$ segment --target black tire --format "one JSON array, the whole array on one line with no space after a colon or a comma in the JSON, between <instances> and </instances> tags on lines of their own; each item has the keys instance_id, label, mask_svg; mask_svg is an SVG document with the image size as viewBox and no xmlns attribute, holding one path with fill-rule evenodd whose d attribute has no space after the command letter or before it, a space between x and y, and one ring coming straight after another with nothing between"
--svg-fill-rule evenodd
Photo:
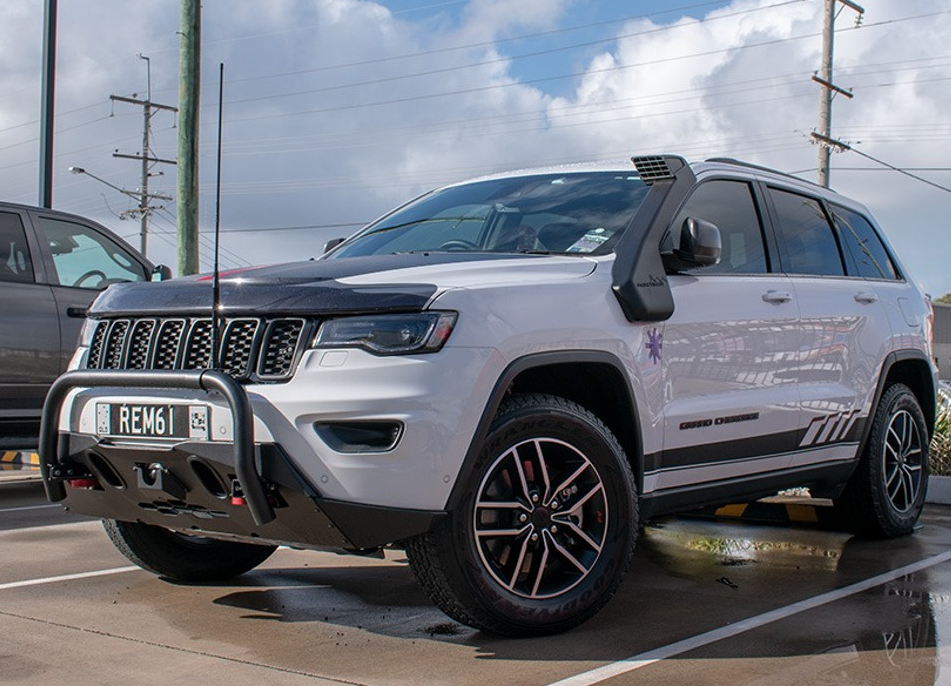
<instances>
[{"instance_id":1,"label":"black tire","mask_svg":"<svg viewBox=\"0 0 951 686\"><path fill-rule=\"evenodd\" d=\"M897 383L886 388L876 410L869 438L856 470L841 497L835 501L836 508L851 531L860 536L870 538L892 538L912 533L923 508L928 484L929 460L929 446L928 433L923 413L915 396L907 386Z\"/></svg>"},{"instance_id":2,"label":"black tire","mask_svg":"<svg viewBox=\"0 0 951 686\"><path fill-rule=\"evenodd\" d=\"M117 549L134 564L157 575L179 582L204 582L224 580L244 573L259 565L273 553L277 547L218 540L202 537L185 535L160 527L145 524L112 520L103 520L104 529Z\"/></svg>"},{"instance_id":3,"label":"black tire","mask_svg":"<svg viewBox=\"0 0 951 686\"><path fill-rule=\"evenodd\" d=\"M431 532L408 542L406 549L414 574L436 605L455 620L479 629L510 636L529 636L556 633L577 626L597 613L616 591L630 563L638 533L637 491L630 466L614 435L595 415L573 402L550 395L528 394L511 397L500 409L479 452L461 505Z\"/></svg>"}]
</instances>

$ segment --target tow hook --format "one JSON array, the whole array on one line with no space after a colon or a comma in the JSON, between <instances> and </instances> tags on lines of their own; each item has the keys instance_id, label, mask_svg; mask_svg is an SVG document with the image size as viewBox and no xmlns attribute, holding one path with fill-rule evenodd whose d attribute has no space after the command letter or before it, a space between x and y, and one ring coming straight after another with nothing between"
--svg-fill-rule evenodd
<instances>
[{"instance_id":1,"label":"tow hook","mask_svg":"<svg viewBox=\"0 0 951 686\"><path fill-rule=\"evenodd\" d=\"M137 475L137 484L140 489L160 490L178 500L184 500L187 492L185 484L161 463L135 463L133 468Z\"/></svg>"}]
</instances>

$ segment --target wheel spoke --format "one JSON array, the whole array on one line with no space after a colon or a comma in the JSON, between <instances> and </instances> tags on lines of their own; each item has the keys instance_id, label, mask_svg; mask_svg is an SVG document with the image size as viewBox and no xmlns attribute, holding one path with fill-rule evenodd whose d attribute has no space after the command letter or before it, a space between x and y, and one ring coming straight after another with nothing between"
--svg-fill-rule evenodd
<instances>
[{"instance_id":1,"label":"wheel spoke","mask_svg":"<svg viewBox=\"0 0 951 686\"><path fill-rule=\"evenodd\" d=\"M551 488L551 484L548 469L541 444L541 441L534 441L537 457L542 478L544 485L544 493L542 497L542 502L547 504L552 497Z\"/></svg>"},{"instance_id":2,"label":"wheel spoke","mask_svg":"<svg viewBox=\"0 0 951 686\"><path fill-rule=\"evenodd\" d=\"M506 537L515 537L528 532L533 527L529 524L519 529L485 529L476 531L476 535L481 538L491 538L495 537L499 538Z\"/></svg>"},{"instance_id":3,"label":"wheel spoke","mask_svg":"<svg viewBox=\"0 0 951 686\"><path fill-rule=\"evenodd\" d=\"M582 474L590 467L590 463L586 459L585 462L579 467L555 489L554 493L559 493L567 488Z\"/></svg>"},{"instance_id":4,"label":"wheel spoke","mask_svg":"<svg viewBox=\"0 0 951 686\"><path fill-rule=\"evenodd\" d=\"M516 448L514 448L508 452L514 461L526 504L531 502L531 495L522 464Z\"/></svg>"},{"instance_id":5,"label":"wheel spoke","mask_svg":"<svg viewBox=\"0 0 951 686\"><path fill-rule=\"evenodd\" d=\"M570 529L574 535L584 541L595 553L600 553L602 547L590 537L579 527L573 522L568 519L557 518L553 517L552 520L562 523Z\"/></svg>"},{"instance_id":6,"label":"wheel spoke","mask_svg":"<svg viewBox=\"0 0 951 686\"><path fill-rule=\"evenodd\" d=\"M538 596L538 590L542 581L546 570L549 553L547 538L543 535L542 540L542 546L543 550L540 562L539 563L533 587L531 593L532 596Z\"/></svg>"},{"instance_id":7,"label":"wheel spoke","mask_svg":"<svg viewBox=\"0 0 951 686\"><path fill-rule=\"evenodd\" d=\"M482 509L520 509L526 512L530 512L530 509L523 503L519 501L481 501L476 503L476 507Z\"/></svg>"},{"instance_id":8,"label":"wheel spoke","mask_svg":"<svg viewBox=\"0 0 951 686\"><path fill-rule=\"evenodd\" d=\"M583 574L588 573L588 568L586 567L565 548L558 543L550 534L546 533L546 539L551 537L551 544L557 552L574 566Z\"/></svg>"},{"instance_id":9,"label":"wheel spoke","mask_svg":"<svg viewBox=\"0 0 951 686\"><path fill-rule=\"evenodd\" d=\"M529 544L529 536L526 536L522 543L509 585L509 589L514 591L519 576L521 571Z\"/></svg>"},{"instance_id":10,"label":"wheel spoke","mask_svg":"<svg viewBox=\"0 0 951 686\"><path fill-rule=\"evenodd\" d=\"M603 491L603 485L599 482L593 487L575 503L574 503L570 509L562 514L570 514L575 515L585 504L588 500L596 494Z\"/></svg>"},{"instance_id":11,"label":"wheel spoke","mask_svg":"<svg viewBox=\"0 0 951 686\"><path fill-rule=\"evenodd\" d=\"M893 469L891 470L890 474L886 475L885 484L887 490L898 475L900 470L898 463L894 463Z\"/></svg>"}]
</instances>

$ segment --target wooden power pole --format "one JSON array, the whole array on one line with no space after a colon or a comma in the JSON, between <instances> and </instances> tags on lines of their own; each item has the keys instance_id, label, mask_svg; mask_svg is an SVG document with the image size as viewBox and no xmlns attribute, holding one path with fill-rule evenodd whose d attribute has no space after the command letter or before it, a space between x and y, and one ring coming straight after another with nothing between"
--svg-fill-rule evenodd
<instances>
[{"instance_id":1,"label":"wooden power pole","mask_svg":"<svg viewBox=\"0 0 951 686\"><path fill-rule=\"evenodd\" d=\"M199 226L199 137L201 21L200 0L181 0L181 21L177 177L177 208L178 276L196 274L199 270L198 236Z\"/></svg>"},{"instance_id":2,"label":"wooden power pole","mask_svg":"<svg viewBox=\"0 0 951 686\"><path fill-rule=\"evenodd\" d=\"M865 10L850 0L824 0L823 44L821 69L818 75L814 74L812 79L820 85L819 119L818 130L812 139L819 144L818 175L818 183L827 188L830 184L830 163L832 147L828 142L832 137L832 100L835 92L850 98L854 96L848 91L833 84L833 54L835 13L838 2L856 11L860 20Z\"/></svg>"}]
</instances>

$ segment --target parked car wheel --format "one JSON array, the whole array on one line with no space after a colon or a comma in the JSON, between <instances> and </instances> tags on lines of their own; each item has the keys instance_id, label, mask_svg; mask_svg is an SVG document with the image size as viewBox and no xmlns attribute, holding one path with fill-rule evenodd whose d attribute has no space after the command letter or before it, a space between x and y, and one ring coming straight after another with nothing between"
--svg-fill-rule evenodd
<instances>
[{"instance_id":1,"label":"parked car wheel","mask_svg":"<svg viewBox=\"0 0 951 686\"><path fill-rule=\"evenodd\" d=\"M148 571L175 581L192 582L215 581L231 578L247 572L260 564L273 553L276 547L219 540L196 536L188 536L160 527L145 524L112 520L103 520L104 529L115 546L129 560Z\"/></svg>"},{"instance_id":2,"label":"parked car wheel","mask_svg":"<svg viewBox=\"0 0 951 686\"><path fill-rule=\"evenodd\" d=\"M874 416L870 436L856 471L836 505L854 532L862 536L891 538L911 533L923 509L928 481L929 449L928 431L920 405L911 390L903 384L892 384L884 392Z\"/></svg>"},{"instance_id":3,"label":"parked car wheel","mask_svg":"<svg viewBox=\"0 0 951 686\"><path fill-rule=\"evenodd\" d=\"M638 530L636 490L630 466L614 435L597 417L575 403L553 396L533 394L513 397L501 408L480 451L462 506L435 530L410 542L406 549L415 574L436 604L452 618L474 627L508 635L537 635L562 631L586 621L615 593L630 562Z\"/></svg>"}]
</instances>

